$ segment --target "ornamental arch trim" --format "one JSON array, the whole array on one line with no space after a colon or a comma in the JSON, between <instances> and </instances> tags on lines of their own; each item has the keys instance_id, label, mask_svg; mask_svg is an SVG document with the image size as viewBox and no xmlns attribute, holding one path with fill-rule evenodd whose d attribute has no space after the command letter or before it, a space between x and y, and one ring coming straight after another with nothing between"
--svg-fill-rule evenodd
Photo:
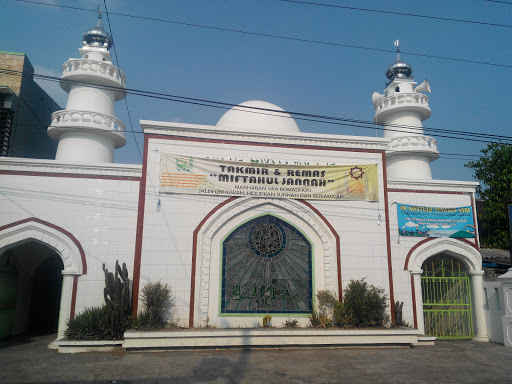
<instances>
[{"instance_id":1,"label":"ornamental arch trim","mask_svg":"<svg viewBox=\"0 0 512 384\"><path fill-rule=\"evenodd\" d=\"M60 227L40 219L34 218L29 218L0 227L0 253L15 246L31 241L36 241L49 247L55 251L61 258L63 262L64 268L62 272L63 275L81 275L87 273L87 268L84 251L80 243L72 234Z\"/></svg>"},{"instance_id":2,"label":"ornamental arch trim","mask_svg":"<svg viewBox=\"0 0 512 384\"><path fill-rule=\"evenodd\" d=\"M329 227L323 217L308 206L297 200L285 199L266 199L251 197L234 199L221 207L203 223L197 235L195 269L195 274L192 278L193 302L194 308L191 308L189 323L197 325L204 323L208 316L209 306L210 276L218 276L217 271L211 271L212 257L216 257L213 241L216 234L228 227L229 232L241 225L246 220L265 214L283 217L292 225L300 229L307 227L316 237L310 241L315 242L315 256L322 258L323 264L322 273L323 277L322 288L337 292L340 284L338 280L339 256L337 252L337 237Z\"/></svg>"},{"instance_id":3,"label":"ornamental arch trim","mask_svg":"<svg viewBox=\"0 0 512 384\"><path fill-rule=\"evenodd\" d=\"M404 269L412 272L415 271L421 271L424 261L430 257L440 253L446 253L461 260L467 268L469 273L474 273L481 270L482 261L480 252L475 247L473 244L449 238L438 238L436 239L428 238L411 249L407 257L405 264Z\"/></svg>"}]
</instances>

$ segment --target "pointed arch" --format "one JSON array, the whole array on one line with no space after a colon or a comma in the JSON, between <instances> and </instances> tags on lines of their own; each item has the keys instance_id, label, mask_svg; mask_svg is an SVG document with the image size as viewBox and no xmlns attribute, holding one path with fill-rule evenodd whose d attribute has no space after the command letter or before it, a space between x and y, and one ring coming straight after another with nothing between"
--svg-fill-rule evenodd
<instances>
[{"instance_id":1,"label":"pointed arch","mask_svg":"<svg viewBox=\"0 0 512 384\"><path fill-rule=\"evenodd\" d=\"M482 262L480 253L474 244L464 239L442 238L427 238L412 247L407 256L405 261L404 270L413 271L417 271L421 270L423 262L429 257L442 252L450 254L460 259L468 269L468 271L480 271Z\"/></svg>"},{"instance_id":2,"label":"pointed arch","mask_svg":"<svg viewBox=\"0 0 512 384\"><path fill-rule=\"evenodd\" d=\"M84 251L79 241L71 233L56 225L46 221L36 218L28 218L23 220L11 223L0 227L0 253L9 248L32 240L46 245L54 250L61 257L64 267L63 274L76 275L87 274L87 265Z\"/></svg>"},{"instance_id":3,"label":"pointed arch","mask_svg":"<svg viewBox=\"0 0 512 384\"><path fill-rule=\"evenodd\" d=\"M222 230L235 228L243 221L263 213L275 214L280 216L284 215L289 222L299 228L306 228L314 234L316 243L315 249L323 260L322 270L323 280L322 284L324 289L334 290L341 294L341 272L339 248L339 236L325 218L314 209L300 200L282 199L266 199L251 197L245 198L230 198L220 204L209 213L198 226L194 232L189 321L189 326L192 327L200 322L202 313L208 312L209 288L210 265L215 251L211 249L214 236Z\"/></svg>"}]
</instances>

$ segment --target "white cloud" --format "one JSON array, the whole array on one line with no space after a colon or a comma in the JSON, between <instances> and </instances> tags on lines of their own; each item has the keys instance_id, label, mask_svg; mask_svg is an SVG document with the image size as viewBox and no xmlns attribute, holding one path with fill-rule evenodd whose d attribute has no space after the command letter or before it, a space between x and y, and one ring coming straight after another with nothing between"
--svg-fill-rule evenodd
<instances>
[{"instance_id":1,"label":"white cloud","mask_svg":"<svg viewBox=\"0 0 512 384\"><path fill-rule=\"evenodd\" d=\"M444 229L447 229L451 227L451 225L445 225L447 224L440 226Z\"/></svg>"},{"instance_id":2,"label":"white cloud","mask_svg":"<svg viewBox=\"0 0 512 384\"><path fill-rule=\"evenodd\" d=\"M405 225L405 226L410 227L418 227L418 224L415 223L411 221L408 221Z\"/></svg>"},{"instance_id":3,"label":"white cloud","mask_svg":"<svg viewBox=\"0 0 512 384\"><path fill-rule=\"evenodd\" d=\"M47 92L52 99L56 102L64 109L67 101L67 93L63 91L57 81L51 81L45 80L35 79L36 83L46 92ZM37 74L56 77L60 77L62 73L55 69L47 68L33 63L35 73Z\"/></svg>"},{"instance_id":4,"label":"white cloud","mask_svg":"<svg viewBox=\"0 0 512 384\"><path fill-rule=\"evenodd\" d=\"M439 228L439 225L436 225L433 224L425 226L428 228L435 229Z\"/></svg>"}]
</instances>

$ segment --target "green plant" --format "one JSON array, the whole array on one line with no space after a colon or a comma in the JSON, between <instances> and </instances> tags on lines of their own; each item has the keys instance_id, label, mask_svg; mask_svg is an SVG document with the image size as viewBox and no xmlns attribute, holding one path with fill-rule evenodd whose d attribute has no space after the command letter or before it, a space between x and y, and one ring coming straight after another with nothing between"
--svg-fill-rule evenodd
<instances>
[{"instance_id":1,"label":"green plant","mask_svg":"<svg viewBox=\"0 0 512 384\"><path fill-rule=\"evenodd\" d=\"M383 289L369 284L363 279L361 280L351 280L344 292L344 309L349 317L351 326L360 327L371 327L384 326L389 320L386 310L387 306L387 298Z\"/></svg>"},{"instance_id":2,"label":"green plant","mask_svg":"<svg viewBox=\"0 0 512 384\"><path fill-rule=\"evenodd\" d=\"M298 326L298 319L287 319L284 324L284 327L287 328L297 328Z\"/></svg>"},{"instance_id":3,"label":"green plant","mask_svg":"<svg viewBox=\"0 0 512 384\"><path fill-rule=\"evenodd\" d=\"M128 273L125 262L121 268L116 259L115 270L115 274L108 271L103 263L103 269L105 276L105 285L104 292L105 308L108 326L116 339L122 339L124 332L130 327L131 303L130 286L128 277Z\"/></svg>"},{"instance_id":4,"label":"green plant","mask_svg":"<svg viewBox=\"0 0 512 384\"><path fill-rule=\"evenodd\" d=\"M149 330L165 328L168 324L169 320L172 320L174 305L174 300L171 295L171 287L158 281L159 282L150 282L145 284L141 292L142 296L141 300L145 308L138 314L137 318L134 322L134 328L141 330Z\"/></svg>"},{"instance_id":5,"label":"green plant","mask_svg":"<svg viewBox=\"0 0 512 384\"><path fill-rule=\"evenodd\" d=\"M404 303L399 301L396 301L395 306L395 321L394 325L397 326L410 327L410 324L403 320L403 307Z\"/></svg>"},{"instance_id":6,"label":"green plant","mask_svg":"<svg viewBox=\"0 0 512 384\"><path fill-rule=\"evenodd\" d=\"M83 312L68 320L65 335L69 340L105 340L114 339L108 325L107 314L105 306L88 308Z\"/></svg>"},{"instance_id":7,"label":"green plant","mask_svg":"<svg viewBox=\"0 0 512 384\"><path fill-rule=\"evenodd\" d=\"M345 328L351 326L352 318L350 314L347 311L344 303L340 302L338 302L334 308L333 313L333 320L334 326L342 328Z\"/></svg>"},{"instance_id":8,"label":"green plant","mask_svg":"<svg viewBox=\"0 0 512 384\"><path fill-rule=\"evenodd\" d=\"M270 315L266 315L263 319L263 327L266 328L273 326L271 325L271 321L272 317Z\"/></svg>"},{"instance_id":9,"label":"green plant","mask_svg":"<svg viewBox=\"0 0 512 384\"><path fill-rule=\"evenodd\" d=\"M318 311L314 310L313 311L310 316L310 322L312 327L319 327L328 328L334 326L332 318L333 314L333 310L338 302L338 300L335 294L326 290L322 290L317 292Z\"/></svg>"},{"instance_id":10,"label":"green plant","mask_svg":"<svg viewBox=\"0 0 512 384\"><path fill-rule=\"evenodd\" d=\"M475 173L474 178L481 183L477 188L477 192L480 198L484 199L483 212L478 214L479 223L481 224L480 237L483 246L494 248L508 249L509 245L509 241L507 215L504 202L512 200L512 145L501 142L488 143L487 147L481 150L482 155L479 160L467 162L464 167L472 168Z\"/></svg>"}]
</instances>

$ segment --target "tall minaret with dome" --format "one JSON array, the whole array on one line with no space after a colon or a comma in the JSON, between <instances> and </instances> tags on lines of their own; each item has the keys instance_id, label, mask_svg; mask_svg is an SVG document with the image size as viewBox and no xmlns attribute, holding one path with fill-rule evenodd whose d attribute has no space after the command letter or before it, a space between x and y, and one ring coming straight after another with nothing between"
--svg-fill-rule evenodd
<instances>
[{"instance_id":1,"label":"tall minaret with dome","mask_svg":"<svg viewBox=\"0 0 512 384\"><path fill-rule=\"evenodd\" d=\"M99 163L113 163L114 149L122 147L127 143L124 136L125 124L114 116L114 104L125 97L124 85L126 81L126 77L120 69L113 65L109 50L113 44L111 35L103 29L101 11L99 11L96 25L82 34L82 46L79 50L81 58L77 59L70 59L64 63L60 85L69 95L65 110L58 111L52 114L52 123L48 130L49 136L58 141L56 160Z\"/></svg>"},{"instance_id":2,"label":"tall minaret with dome","mask_svg":"<svg viewBox=\"0 0 512 384\"><path fill-rule=\"evenodd\" d=\"M432 179L430 163L439 157L435 139L424 135L422 122L431 116L428 97L421 92L430 92L430 86L427 80L417 86L412 75L412 67L401 59L400 55L399 40L394 43L397 48L397 55L394 63L387 68L386 76L389 80L383 94L374 91L372 98L375 110L374 122L385 127L384 137L390 139L389 148L386 152L387 174L389 178L414 179Z\"/></svg>"}]
</instances>

